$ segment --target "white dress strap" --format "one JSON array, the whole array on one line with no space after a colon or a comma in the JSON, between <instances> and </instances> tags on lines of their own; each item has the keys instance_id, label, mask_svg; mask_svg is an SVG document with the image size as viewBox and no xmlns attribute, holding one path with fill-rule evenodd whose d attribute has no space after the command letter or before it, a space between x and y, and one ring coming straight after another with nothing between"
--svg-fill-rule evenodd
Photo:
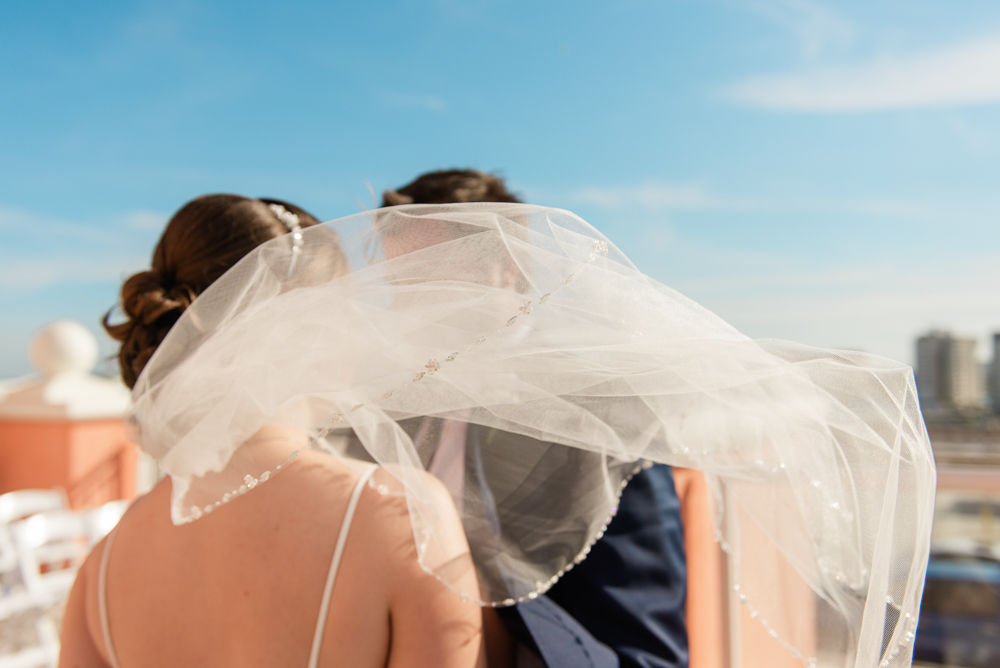
<instances>
[{"instance_id":1,"label":"white dress strap","mask_svg":"<svg viewBox=\"0 0 1000 668\"><path fill-rule=\"evenodd\" d=\"M325 586L320 610L309 659L308 668L317 668L324 633L329 610L330 602L339 566L350 527L363 489L372 475L378 467L373 465L363 473L356 484L349 501L336 544Z\"/></svg>"},{"instance_id":2,"label":"white dress strap","mask_svg":"<svg viewBox=\"0 0 1000 668\"><path fill-rule=\"evenodd\" d=\"M104 544L99 570L98 593L99 615L104 644L112 668L120 668L118 660L111 639L107 601L107 571L111 549L117 528L117 526L110 531Z\"/></svg>"}]
</instances>

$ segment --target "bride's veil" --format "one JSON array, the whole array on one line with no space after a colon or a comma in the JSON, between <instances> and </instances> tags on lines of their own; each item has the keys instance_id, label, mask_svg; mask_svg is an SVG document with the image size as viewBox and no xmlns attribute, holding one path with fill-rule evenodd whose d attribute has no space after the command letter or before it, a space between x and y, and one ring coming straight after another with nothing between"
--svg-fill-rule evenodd
<instances>
[{"instance_id":1,"label":"bride's veil","mask_svg":"<svg viewBox=\"0 0 1000 668\"><path fill-rule=\"evenodd\" d=\"M316 445L381 464L377 485L383 493L406 495L422 566L451 588L452 541L443 540L440 503L453 503L459 511L481 582L479 591L455 591L461 597L487 605L508 605L538 596L585 556L614 514L621 489L645 461L703 470L711 490L717 540L728 555L727 597L744 623L756 624L804 665L909 666L928 552L935 482L933 459L909 367L872 355L812 348L783 341L749 339L691 300L645 276L602 234L570 212L522 204L394 206L307 228L294 272L289 273L290 245L284 236L262 245L199 296L162 343L134 387L134 421L140 443L173 479L172 515L176 524L194 520L266 482L294 459L294 451L262 454L240 446L265 423L309 429ZM427 469L438 475L448 493L428 484Z\"/></svg>"}]
</instances>

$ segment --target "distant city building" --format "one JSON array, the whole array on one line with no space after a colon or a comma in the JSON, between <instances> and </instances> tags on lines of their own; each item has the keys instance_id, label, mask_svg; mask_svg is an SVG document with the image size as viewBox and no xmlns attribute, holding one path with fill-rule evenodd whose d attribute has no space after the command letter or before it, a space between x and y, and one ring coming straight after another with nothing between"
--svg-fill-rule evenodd
<instances>
[{"instance_id":1,"label":"distant city building","mask_svg":"<svg viewBox=\"0 0 1000 668\"><path fill-rule=\"evenodd\" d=\"M1000 333L993 333L993 354L990 366L988 389L991 398L994 411L1000 414Z\"/></svg>"},{"instance_id":2,"label":"distant city building","mask_svg":"<svg viewBox=\"0 0 1000 668\"><path fill-rule=\"evenodd\" d=\"M943 331L933 331L917 339L917 362L916 381L921 404L925 409L974 408L983 406L982 370L976 359L976 340L972 338L958 337Z\"/></svg>"}]
</instances>

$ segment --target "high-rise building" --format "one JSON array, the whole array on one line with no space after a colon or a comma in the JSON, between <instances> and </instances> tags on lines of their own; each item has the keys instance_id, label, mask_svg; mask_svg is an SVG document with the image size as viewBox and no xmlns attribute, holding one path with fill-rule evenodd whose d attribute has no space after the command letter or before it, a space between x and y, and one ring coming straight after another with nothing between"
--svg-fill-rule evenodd
<instances>
[{"instance_id":1,"label":"high-rise building","mask_svg":"<svg viewBox=\"0 0 1000 668\"><path fill-rule=\"evenodd\" d=\"M993 353L990 368L988 390L992 399L993 408L996 413L1000 413L1000 333L994 333L992 342L993 344Z\"/></svg>"},{"instance_id":2,"label":"high-rise building","mask_svg":"<svg viewBox=\"0 0 1000 668\"><path fill-rule=\"evenodd\" d=\"M944 350L948 340L948 333L941 331L933 331L926 335L918 338L916 345L916 366L915 377L920 403L925 408L936 408L944 403L944 393L943 382L938 378L942 375L945 358Z\"/></svg>"},{"instance_id":3,"label":"high-rise building","mask_svg":"<svg viewBox=\"0 0 1000 668\"><path fill-rule=\"evenodd\" d=\"M976 340L972 338L957 337L948 332L936 330L917 339L917 362L916 381L921 405L925 408L937 409L946 408L970 408L982 406L981 370L975 356Z\"/></svg>"}]
</instances>

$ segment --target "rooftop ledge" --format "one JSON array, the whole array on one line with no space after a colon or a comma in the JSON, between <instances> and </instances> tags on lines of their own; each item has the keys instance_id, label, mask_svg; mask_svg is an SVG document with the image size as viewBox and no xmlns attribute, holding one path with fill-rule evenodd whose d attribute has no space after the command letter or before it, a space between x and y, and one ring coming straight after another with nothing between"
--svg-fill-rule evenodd
<instances>
[{"instance_id":1,"label":"rooftop ledge","mask_svg":"<svg viewBox=\"0 0 1000 668\"><path fill-rule=\"evenodd\" d=\"M118 418L123 416L130 404L130 392L120 381L98 377L91 373L98 359L98 344L92 333L79 323L71 320L60 320L47 325L32 339L29 352L31 360L40 375L11 380L0 385L0 420L90 420Z\"/></svg>"}]
</instances>

